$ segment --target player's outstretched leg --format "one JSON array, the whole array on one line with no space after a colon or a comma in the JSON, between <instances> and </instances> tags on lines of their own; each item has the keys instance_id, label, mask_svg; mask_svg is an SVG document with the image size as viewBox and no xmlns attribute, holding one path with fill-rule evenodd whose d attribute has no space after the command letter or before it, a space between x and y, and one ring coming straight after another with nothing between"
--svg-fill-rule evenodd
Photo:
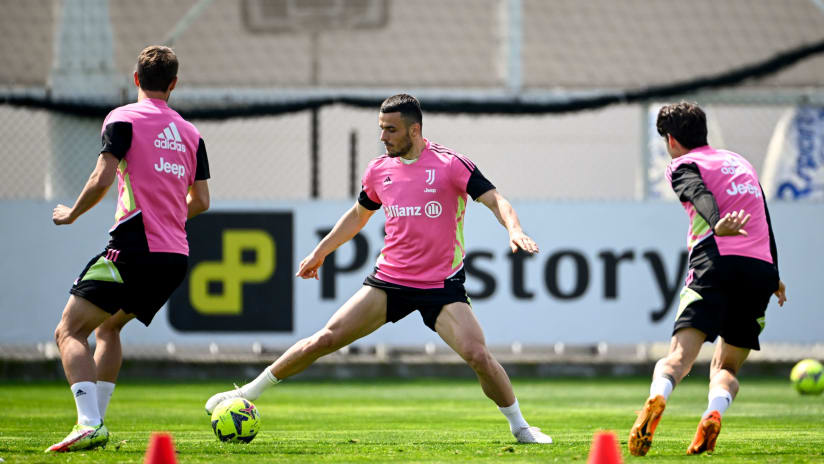
<instances>
[{"instance_id":1,"label":"player's outstretched leg","mask_svg":"<svg viewBox=\"0 0 824 464\"><path fill-rule=\"evenodd\" d=\"M325 327L310 337L298 341L262 372L255 380L235 389L215 394L205 404L206 414L210 414L222 401L238 397L254 401L261 395L266 388L302 371L311 365L316 359L333 352L367 335L386 323L386 293L382 290L365 285L356 293L330 318Z\"/></svg>"},{"instance_id":2,"label":"player's outstretched leg","mask_svg":"<svg viewBox=\"0 0 824 464\"><path fill-rule=\"evenodd\" d=\"M687 455L699 454L705 451L711 453L715 450L716 441L721 429L721 414L717 411L712 411L702 419L698 425L697 430L693 439L687 450Z\"/></svg>"},{"instance_id":3,"label":"player's outstretched leg","mask_svg":"<svg viewBox=\"0 0 824 464\"><path fill-rule=\"evenodd\" d=\"M518 402L514 395L511 383L503 368L491 354L486 346L482 330L468 303L456 302L444 306L437 319L435 326L436 331L447 344L466 361L475 372L487 397L494 401L509 422L510 430L519 443L552 444L552 438L544 433L537 427L530 426L522 416Z\"/></svg>"},{"instance_id":4,"label":"player's outstretched leg","mask_svg":"<svg viewBox=\"0 0 824 464\"><path fill-rule=\"evenodd\" d=\"M666 406L666 399L661 395L657 395L653 397L648 398L633 425L629 436L628 445L630 453L635 456L643 456L647 454L651 446L654 432L657 427Z\"/></svg>"}]
</instances>

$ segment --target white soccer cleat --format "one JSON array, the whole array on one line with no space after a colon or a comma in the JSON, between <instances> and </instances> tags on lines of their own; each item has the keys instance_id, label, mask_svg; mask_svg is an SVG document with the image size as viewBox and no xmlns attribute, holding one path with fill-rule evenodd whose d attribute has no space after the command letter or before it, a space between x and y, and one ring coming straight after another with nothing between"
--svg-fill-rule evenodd
<instances>
[{"instance_id":1,"label":"white soccer cleat","mask_svg":"<svg viewBox=\"0 0 824 464\"><path fill-rule=\"evenodd\" d=\"M240 398L246 399L243 394L240 388L235 384L235 389L229 391L218 393L210 397L205 404L205 409L207 414L211 415L214 410L218 405L224 401L229 399Z\"/></svg>"},{"instance_id":2,"label":"white soccer cleat","mask_svg":"<svg viewBox=\"0 0 824 464\"><path fill-rule=\"evenodd\" d=\"M517 431L514 435L519 443L553 444L552 438L542 432L538 427L531 426L529 427L524 427Z\"/></svg>"},{"instance_id":3,"label":"white soccer cleat","mask_svg":"<svg viewBox=\"0 0 824 464\"><path fill-rule=\"evenodd\" d=\"M102 423L97 426L91 426L76 424L71 431L62 441L55 444L46 449L45 452L65 452L93 449L99 447L105 447L109 438L109 433L107 427Z\"/></svg>"}]
</instances>

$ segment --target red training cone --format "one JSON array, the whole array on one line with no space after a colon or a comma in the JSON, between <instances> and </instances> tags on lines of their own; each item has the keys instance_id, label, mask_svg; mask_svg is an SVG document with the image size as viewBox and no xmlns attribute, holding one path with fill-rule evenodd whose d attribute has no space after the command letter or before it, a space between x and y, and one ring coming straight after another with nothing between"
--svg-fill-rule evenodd
<instances>
[{"instance_id":1,"label":"red training cone","mask_svg":"<svg viewBox=\"0 0 824 464\"><path fill-rule=\"evenodd\" d=\"M144 464L177 464L176 455L171 435L164 432L155 432L152 433L145 457Z\"/></svg>"},{"instance_id":2,"label":"red training cone","mask_svg":"<svg viewBox=\"0 0 824 464\"><path fill-rule=\"evenodd\" d=\"M587 464L621 464L622 461L615 435L613 432L605 431L600 432L596 432L594 436Z\"/></svg>"}]
</instances>

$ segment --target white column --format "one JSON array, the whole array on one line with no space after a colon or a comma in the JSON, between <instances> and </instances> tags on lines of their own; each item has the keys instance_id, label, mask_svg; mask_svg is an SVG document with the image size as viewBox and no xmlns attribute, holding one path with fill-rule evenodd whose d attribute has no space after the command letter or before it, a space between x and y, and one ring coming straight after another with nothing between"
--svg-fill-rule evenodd
<instances>
[{"instance_id":1,"label":"white column","mask_svg":"<svg viewBox=\"0 0 824 464\"><path fill-rule=\"evenodd\" d=\"M500 54L499 69L502 76L505 80L506 89L512 94L517 95L521 93L523 85L522 64L522 43L523 37L522 0L500 0L499 12L500 48Z\"/></svg>"},{"instance_id":2,"label":"white column","mask_svg":"<svg viewBox=\"0 0 824 464\"><path fill-rule=\"evenodd\" d=\"M48 85L53 101L90 102L118 104L127 82L125 77L118 76L114 66L113 37L107 0L63 0L60 6L54 42L54 59ZM84 118L50 112L48 125L52 148L47 167L44 195L47 200L71 201L78 195L94 166L101 146L100 131L102 119L94 117Z\"/></svg>"}]
</instances>

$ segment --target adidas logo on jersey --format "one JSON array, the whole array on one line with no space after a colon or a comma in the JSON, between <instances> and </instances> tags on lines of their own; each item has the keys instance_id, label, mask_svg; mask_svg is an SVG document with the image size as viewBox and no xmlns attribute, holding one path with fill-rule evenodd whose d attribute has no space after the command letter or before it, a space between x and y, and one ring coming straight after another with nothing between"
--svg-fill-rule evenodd
<instances>
[{"instance_id":1,"label":"adidas logo on jersey","mask_svg":"<svg viewBox=\"0 0 824 464\"><path fill-rule=\"evenodd\" d=\"M162 132L158 134L154 142L154 146L158 148L173 150L181 152L186 152L185 146L181 142L182 140L174 122L170 122L168 126Z\"/></svg>"},{"instance_id":2,"label":"adidas logo on jersey","mask_svg":"<svg viewBox=\"0 0 824 464\"><path fill-rule=\"evenodd\" d=\"M387 177L383 182L384 185L388 185L392 183L392 181L390 177Z\"/></svg>"}]
</instances>

